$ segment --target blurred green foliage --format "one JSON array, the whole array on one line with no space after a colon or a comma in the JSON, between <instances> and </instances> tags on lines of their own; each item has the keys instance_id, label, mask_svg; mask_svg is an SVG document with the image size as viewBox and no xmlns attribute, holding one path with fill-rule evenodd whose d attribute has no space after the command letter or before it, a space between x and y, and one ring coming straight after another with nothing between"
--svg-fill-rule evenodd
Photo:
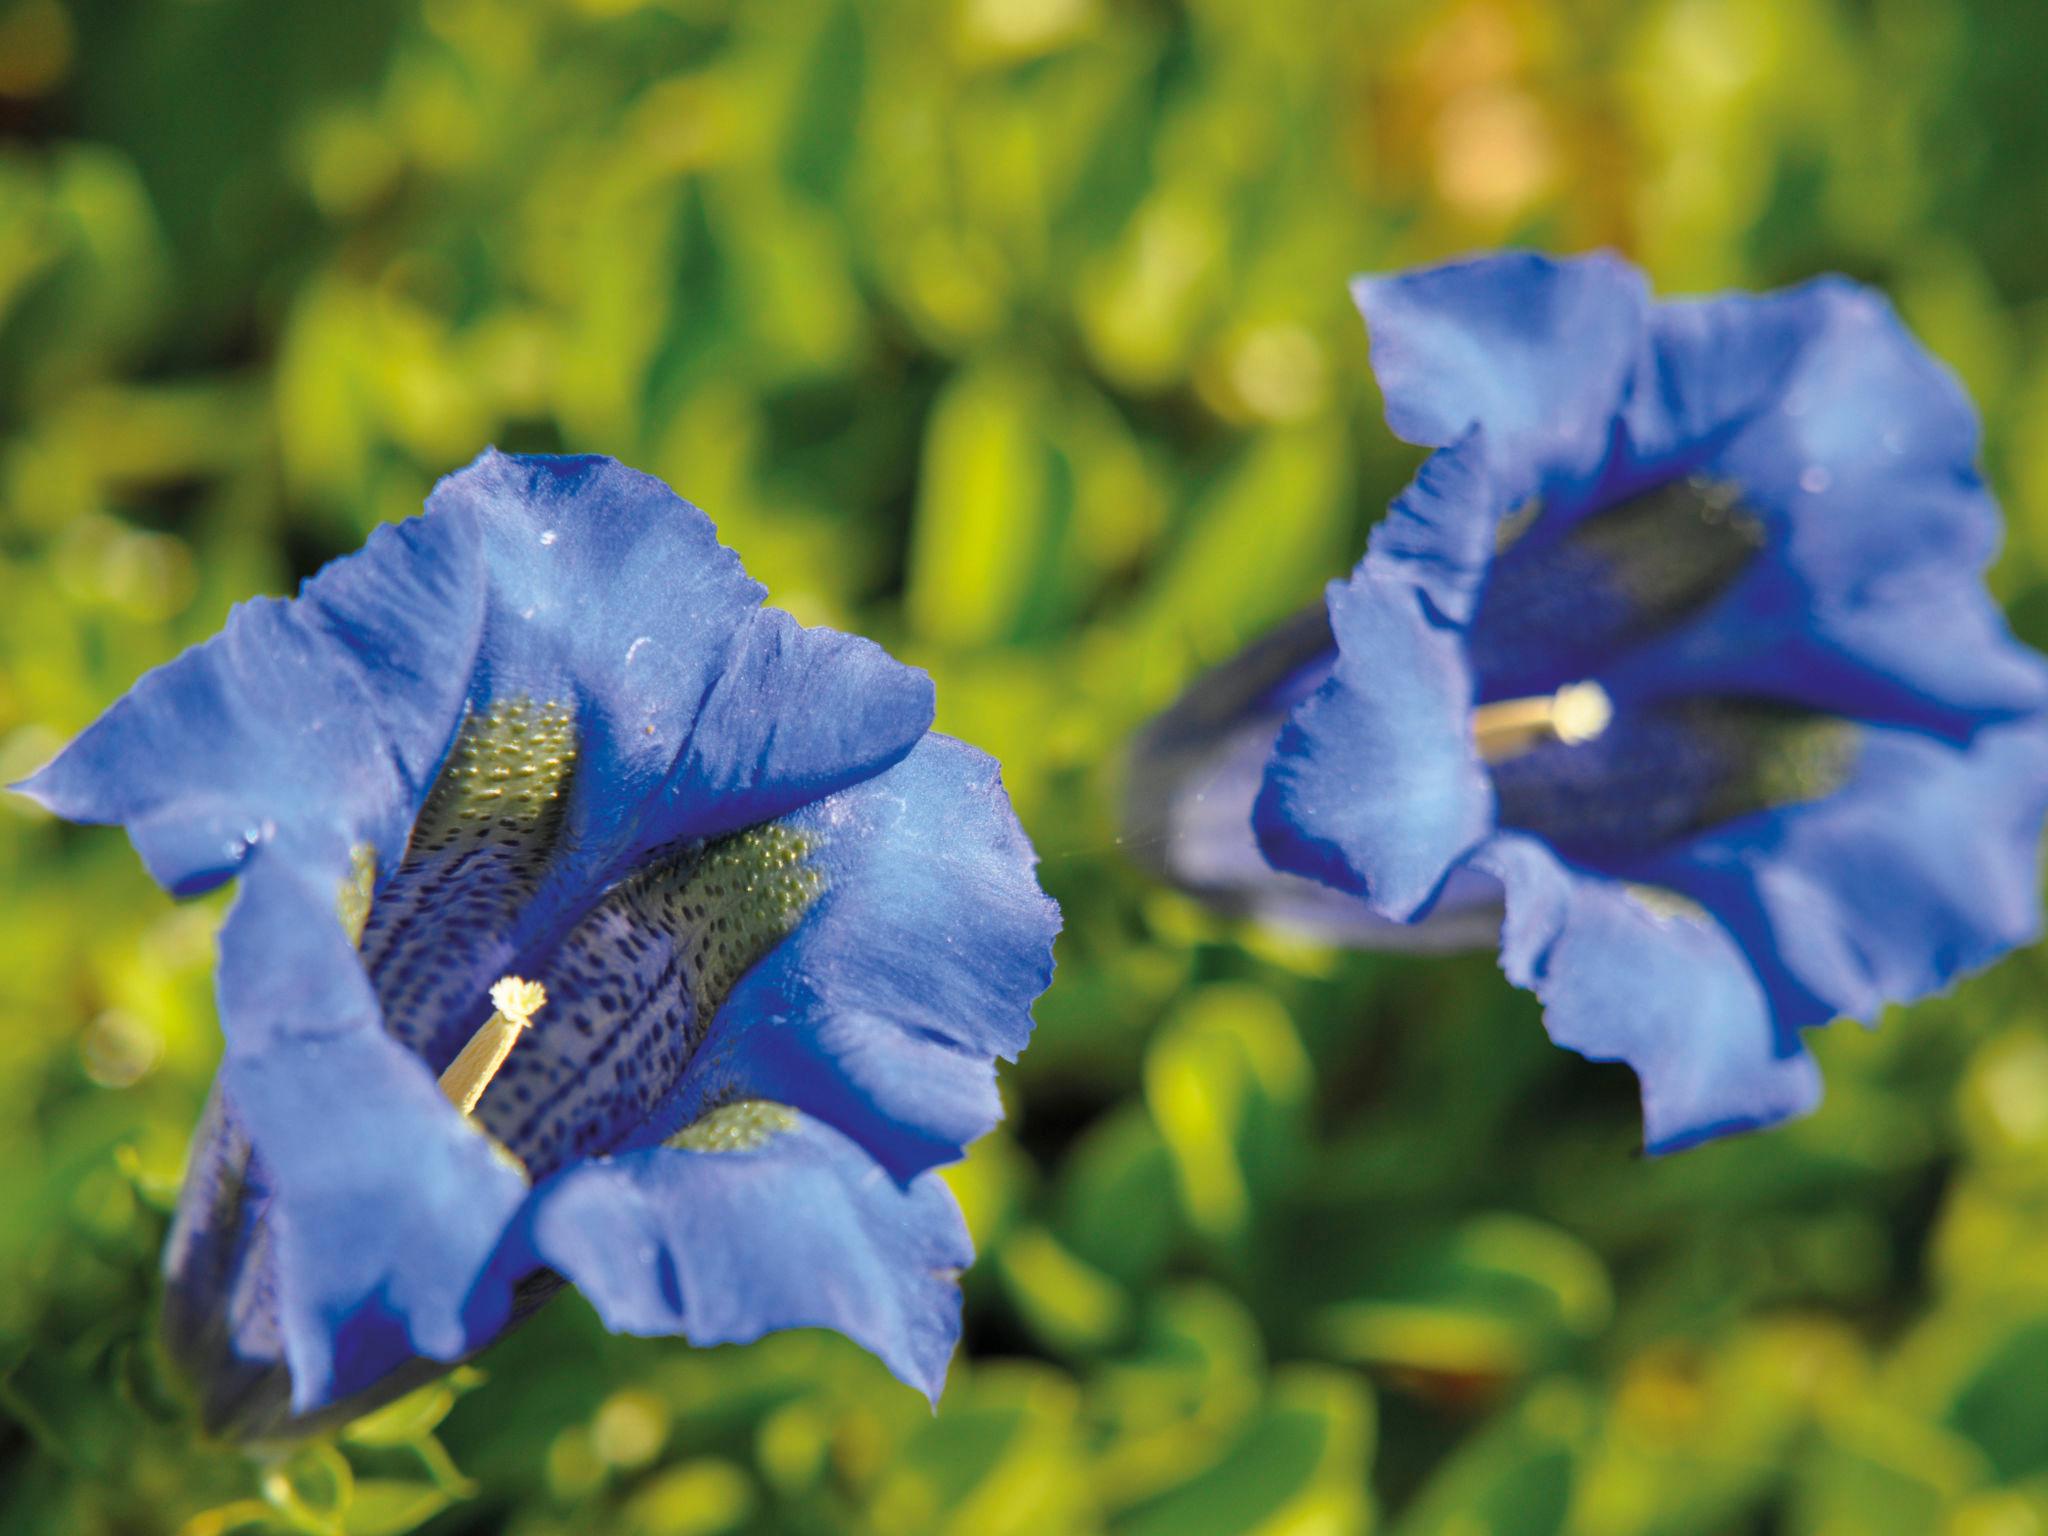
<instances>
[{"instance_id":1,"label":"blurred green foliage","mask_svg":"<svg viewBox=\"0 0 2048 1536\"><path fill-rule=\"evenodd\" d=\"M2041 1536L2048 1524L2048 965L2027 954L1946 999L1820 1040L1829 1098L1810 1121L1662 1161L1642 1160L1628 1075L1558 1053L1489 961L1333 956L1218 923L1126 867L1113 822L1119 744L1184 681L1341 572L1415 460L1380 428L1345 277L1508 241L1627 249L1669 290L1772 285L1835 267L1881 283L1978 397L2014 537L1995 579L2023 632L2048 640L2048 103L2037 78L2048 22L2035 0L1368 0L348 0L0 0L0 777L28 771L147 667L214 631L232 600L289 587L485 444L613 452L703 503L783 606L872 634L939 677L941 725L998 753L1068 924L1034 1048L1005 1080L1012 1118L953 1174L983 1253L968 1279L967 1342L938 1415L841 1339L804 1333L721 1351L609 1338L571 1297L457 1377L327 1442L266 1463L197 1440L150 1347L155 1250L217 1046L208 993L215 901L174 909L117 838L0 807L0 1532L435 1533L1114 1532L1122 1536L1724 1536Z\"/></svg>"}]
</instances>

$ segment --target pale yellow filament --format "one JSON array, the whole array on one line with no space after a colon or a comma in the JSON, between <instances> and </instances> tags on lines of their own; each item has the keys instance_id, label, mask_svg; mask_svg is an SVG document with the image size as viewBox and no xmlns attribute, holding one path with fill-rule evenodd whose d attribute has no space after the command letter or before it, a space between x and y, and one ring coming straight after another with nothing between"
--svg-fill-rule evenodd
<instances>
[{"instance_id":1,"label":"pale yellow filament","mask_svg":"<svg viewBox=\"0 0 2048 1536\"><path fill-rule=\"evenodd\" d=\"M531 1025L532 1017L548 1001L544 986L510 975L494 983L489 994L497 1012L477 1030L439 1078L439 1087L464 1115L472 1113L488 1086L508 1058L520 1033Z\"/></svg>"},{"instance_id":2,"label":"pale yellow filament","mask_svg":"<svg viewBox=\"0 0 2048 1536\"><path fill-rule=\"evenodd\" d=\"M1552 695L1500 701L1478 706L1473 711L1473 735L1479 755L1487 762L1499 762L1518 755L1550 738L1568 746L1593 740L1605 731L1612 718L1612 703L1601 685L1590 681L1569 684Z\"/></svg>"}]
</instances>

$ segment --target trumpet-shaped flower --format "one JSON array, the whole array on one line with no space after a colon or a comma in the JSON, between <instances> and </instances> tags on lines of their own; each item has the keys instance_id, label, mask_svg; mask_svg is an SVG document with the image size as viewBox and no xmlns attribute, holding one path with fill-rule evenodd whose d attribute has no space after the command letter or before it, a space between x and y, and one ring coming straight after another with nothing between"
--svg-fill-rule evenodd
<instances>
[{"instance_id":1,"label":"trumpet-shaped flower","mask_svg":"<svg viewBox=\"0 0 2048 1536\"><path fill-rule=\"evenodd\" d=\"M1324 605L1201 682L1140 743L1133 798L1139 829L1173 877L1223 900L1369 944L1497 942L1509 979L1538 993L1552 1038L1592 1058L1628 1062L1640 1076L1648 1144L1663 1150L1805 1110L1820 1089L1800 1028L1926 995L2039 933L2038 846L2048 794L2048 666L2012 638L1981 583L2001 526L1975 467L1979 431L1968 400L1871 291L1835 278L1773 294L1653 303L1638 272L1604 255L1565 261L1511 254L1357 283L1391 429L1434 452Z\"/></svg>"},{"instance_id":2,"label":"trumpet-shaped flower","mask_svg":"<svg viewBox=\"0 0 2048 1536\"><path fill-rule=\"evenodd\" d=\"M166 1333L216 1427L248 1436L290 1432L354 1412L473 1353L566 1281L617 1331L722 1343L799 1325L837 1328L935 1398L959 1327L956 1273L972 1256L955 1204L933 1172L999 1118L993 1062L1024 1047L1058 921L990 759L929 730L931 683L866 640L797 623L771 608L701 513L656 481L601 458L521 458L489 453L436 488L424 516L382 530L286 600L243 604L218 636L144 678L24 789L66 818L124 825L153 877L179 896L237 879L216 972L225 1054L167 1248Z\"/></svg>"}]
</instances>

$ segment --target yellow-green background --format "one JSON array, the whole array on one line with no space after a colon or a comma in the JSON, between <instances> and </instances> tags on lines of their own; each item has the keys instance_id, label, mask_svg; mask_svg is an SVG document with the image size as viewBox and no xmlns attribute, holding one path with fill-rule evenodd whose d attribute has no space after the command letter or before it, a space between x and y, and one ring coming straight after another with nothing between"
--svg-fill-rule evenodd
<instances>
[{"instance_id":1,"label":"yellow-green background","mask_svg":"<svg viewBox=\"0 0 2048 1536\"><path fill-rule=\"evenodd\" d=\"M1130 870L1113 819L1120 743L1186 679L1341 572L1416 459L1381 428L1345 277L1511 241L1628 251L1669 291L1776 285L1832 267L1880 283L1979 399L2013 538L1994 579L2022 631L2048 639L2048 21L2037 0L1691 0L1329 4L1324 0L426 0L0 0L0 771L27 772L147 668L213 631L234 599L288 588L485 445L612 452L702 503L783 606L873 635L938 676L941 725L997 753L1068 923L1033 1049L1004 1079L1011 1119L954 1174L983 1254L967 1280L967 1340L938 1415L843 1340L809 1333L717 1352L607 1337L571 1297L458 1380L348 1439L266 1466L197 1440L148 1353L155 1248L216 1049L208 976L216 901L178 910L149 886L118 833L61 828L14 800L0 812L0 1525L12 1532L814 1533L1515 1536L2042 1536L2048 1526L2048 968L2029 954L1945 999L1819 1040L1829 1097L1813 1119L1733 1144L1645 1162L1627 1073L1557 1053L1486 955L1440 962L1322 954L1222 926Z\"/></svg>"}]
</instances>

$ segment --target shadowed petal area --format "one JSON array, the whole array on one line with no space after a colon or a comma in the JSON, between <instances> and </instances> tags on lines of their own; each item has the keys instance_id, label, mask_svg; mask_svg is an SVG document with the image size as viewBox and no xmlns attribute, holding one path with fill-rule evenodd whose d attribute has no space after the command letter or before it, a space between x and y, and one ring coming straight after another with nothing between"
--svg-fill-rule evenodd
<instances>
[{"instance_id":1,"label":"shadowed petal area","mask_svg":"<svg viewBox=\"0 0 2048 1536\"><path fill-rule=\"evenodd\" d=\"M1643 863L1705 831L1760 813L1789 814L1791 807L1832 795L1850 781L1863 737L1856 727L1838 718L1765 701L1694 696L1652 703L1623 699L1606 729L1594 740L1569 745L1546 740L1491 766L1501 826L1532 834L1571 863L1618 876L1667 883L1641 873Z\"/></svg>"},{"instance_id":2,"label":"shadowed petal area","mask_svg":"<svg viewBox=\"0 0 2048 1536\"><path fill-rule=\"evenodd\" d=\"M1535 839L1505 834L1481 849L1472 864L1501 881L1507 898L1500 964L1511 982L1534 990L1543 1004L1545 1026L1554 1041L1593 1060L1625 1062L1640 1078L1647 1150L1669 1152L1721 1134L1766 1125L1812 1108L1820 1095L1819 1069L1795 1039L1783 1042L1758 975L1727 928L1703 910L1610 880L1571 872Z\"/></svg>"},{"instance_id":3,"label":"shadowed petal area","mask_svg":"<svg viewBox=\"0 0 2048 1536\"><path fill-rule=\"evenodd\" d=\"M193 1382L202 1421L210 1433L237 1433L289 1398L289 1379L277 1380L283 1370L271 1228L260 1219L271 1195L260 1169L253 1166L246 1132L216 1081L193 1137L182 1192L161 1259L165 1283L161 1335L167 1354Z\"/></svg>"},{"instance_id":4,"label":"shadowed petal area","mask_svg":"<svg viewBox=\"0 0 2048 1536\"><path fill-rule=\"evenodd\" d=\"M900 1181L948 1160L1000 1119L993 1059L1014 1059L1030 1037L1032 1000L1050 983L1059 911L1034 880L1035 856L1011 809L994 759L951 738L932 734L894 769L787 817L781 827L806 846L805 863L822 877L822 891L802 922L741 979L725 1003L664 1122L693 1119L704 1105L737 1095L787 1102L850 1136Z\"/></svg>"},{"instance_id":5,"label":"shadowed petal area","mask_svg":"<svg viewBox=\"0 0 2048 1536\"><path fill-rule=\"evenodd\" d=\"M573 1282L615 1332L656 1335L681 1333L698 1345L749 1341L773 1330L814 1326L836 1329L877 1355L896 1376L936 1401L959 1330L960 1300L954 1274L972 1260L971 1244L951 1193L934 1174L900 1186L849 1138L809 1116L766 1101L738 1101L711 1112L668 1145L576 1165L537 1192L528 1234L534 1256Z\"/></svg>"},{"instance_id":6,"label":"shadowed petal area","mask_svg":"<svg viewBox=\"0 0 2048 1536\"><path fill-rule=\"evenodd\" d=\"M347 849L360 842L395 853L459 716L483 622L484 592L477 530L466 516L378 528L359 553L326 567L293 602L258 598L235 609L221 634L147 674L21 790L68 820L124 825L153 878L177 896L196 894L231 876L252 848L288 828L302 847Z\"/></svg>"},{"instance_id":7,"label":"shadowed petal area","mask_svg":"<svg viewBox=\"0 0 2048 1536\"><path fill-rule=\"evenodd\" d=\"M1825 321L1815 284L1764 294L1738 293L1650 304L1645 316L1647 347L1639 359L1620 410L1624 436L1610 474L1661 480L1693 468L1755 416L1781 405L1785 382ZM1631 487L1609 483L1602 491L1616 496L1630 494Z\"/></svg>"},{"instance_id":8,"label":"shadowed petal area","mask_svg":"<svg viewBox=\"0 0 2048 1536\"><path fill-rule=\"evenodd\" d=\"M1909 1001L1936 992L2007 951L2041 935L2040 830L2048 805L2048 723L2037 721L1982 730L1966 749L1903 730L1867 728L1861 732L1855 773L1839 792L1821 801L1733 823L1668 854L1652 876L1715 906L1765 965L1777 1007L1794 1023L1817 1022L1840 1014L1874 1019L1888 1001Z\"/></svg>"},{"instance_id":9,"label":"shadowed petal area","mask_svg":"<svg viewBox=\"0 0 2048 1536\"><path fill-rule=\"evenodd\" d=\"M1402 440L1430 447L1447 447L1478 426L1493 462L1518 499L1555 486L1581 488L1607 457L1616 407L1641 345L1648 294L1643 277L1625 262L1604 253L1562 263L1531 252L1516 252L1419 271L1357 279L1351 291L1371 334L1371 365L1385 397L1387 424Z\"/></svg>"},{"instance_id":10,"label":"shadowed petal area","mask_svg":"<svg viewBox=\"0 0 2048 1536\"><path fill-rule=\"evenodd\" d=\"M1383 916L1409 920L1428 907L1453 863L1491 830L1494 798L1471 739L1472 684L1463 659L1461 633L1432 621L1416 588L1368 559L1348 583L1332 583L1327 600L1339 652L1331 678L1297 708L1279 736L1252 819L1261 847L1274 866L1361 895Z\"/></svg>"}]
</instances>

